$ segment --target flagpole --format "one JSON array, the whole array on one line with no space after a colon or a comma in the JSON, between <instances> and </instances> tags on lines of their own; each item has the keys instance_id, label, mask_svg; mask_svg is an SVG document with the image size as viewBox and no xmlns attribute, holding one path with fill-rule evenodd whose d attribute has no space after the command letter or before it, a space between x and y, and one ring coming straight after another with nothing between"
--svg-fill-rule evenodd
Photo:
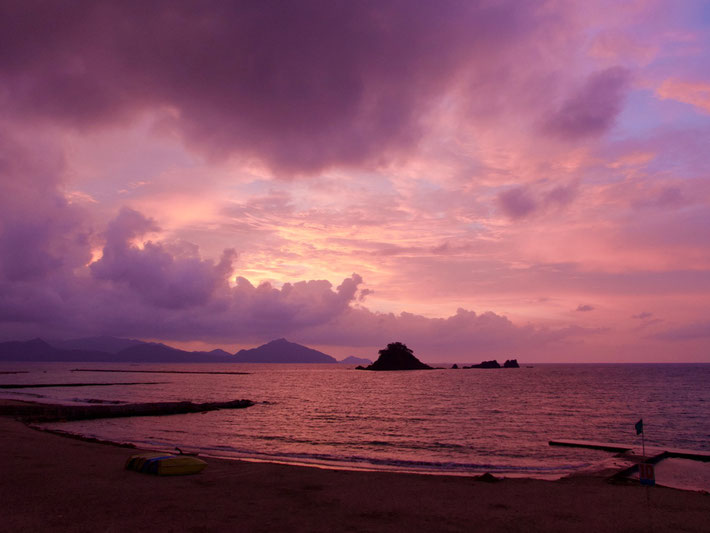
<instances>
[{"instance_id":1,"label":"flagpole","mask_svg":"<svg viewBox=\"0 0 710 533\"><path fill-rule=\"evenodd\" d=\"M645 459L645 434L643 422L643 421L642 417L635 425L636 433L636 435L641 434L642 436L642 448L643 452L642 452Z\"/></svg>"}]
</instances>

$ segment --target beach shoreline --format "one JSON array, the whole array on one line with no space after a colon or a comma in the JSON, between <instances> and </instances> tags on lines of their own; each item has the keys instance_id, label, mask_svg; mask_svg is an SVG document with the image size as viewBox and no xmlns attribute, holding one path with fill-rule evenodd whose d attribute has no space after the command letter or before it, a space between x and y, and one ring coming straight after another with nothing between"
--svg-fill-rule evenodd
<instances>
[{"instance_id":1,"label":"beach shoreline","mask_svg":"<svg viewBox=\"0 0 710 533\"><path fill-rule=\"evenodd\" d=\"M137 450L109 443L98 443L36 430L8 416L0 417L0 453L4 465L0 491L0 521L8 531L153 531L158 527L165 531L472 531L620 531L668 530L706 531L710 507L710 494L658 487L649 489L635 484L609 484L603 476L579 475L552 481L524 478L508 478L491 483L490 478L326 469L273 463L207 458L208 468L199 475L179 477L156 477L123 470L124 461Z\"/></svg>"}]
</instances>

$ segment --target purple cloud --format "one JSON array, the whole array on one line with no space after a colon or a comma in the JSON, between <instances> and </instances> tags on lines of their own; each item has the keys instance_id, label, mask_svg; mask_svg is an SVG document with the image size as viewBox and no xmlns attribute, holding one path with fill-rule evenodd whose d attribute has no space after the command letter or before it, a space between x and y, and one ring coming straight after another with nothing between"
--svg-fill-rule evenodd
<instances>
[{"instance_id":1,"label":"purple cloud","mask_svg":"<svg viewBox=\"0 0 710 533\"><path fill-rule=\"evenodd\" d=\"M352 309L340 315L328 324L300 333L305 341L318 339L321 343L335 342L353 346L377 346L392 338L406 338L408 343L419 353L423 353L432 360L450 360L475 361L485 357L500 357L523 350L528 356L533 352L544 353L545 347L556 343L572 342L576 337L596 335L600 331L574 326L553 329L536 327L531 325L517 326L506 317L492 312L478 313L461 308L453 315L443 318L430 318L410 313L374 313L365 309Z\"/></svg>"},{"instance_id":2,"label":"purple cloud","mask_svg":"<svg viewBox=\"0 0 710 533\"><path fill-rule=\"evenodd\" d=\"M559 138L575 140L603 133L611 127L616 117L621 110L623 101L629 82L629 72L621 67L614 67L591 75L581 87L564 101L562 105L545 121L543 129L549 134Z\"/></svg>"},{"instance_id":3,"label":"purple cloud","mask_svg":"<svg viewBox=\"0 0 710 533\"><path fill-rule=\"evenodd\" d=\"M578 312L589 312L594 310L595 308L594 306L587 304L580 304L575 310Z\"/></svg>"},{"instance_id":4,"label":"purple cloud","mask_svg":"<svg viewBox=\"0 0 710 533\"><path fill-rule=\"evenodd\" d=\"M231 287L228 281L236 254L227 249L218 263L201 259L197 248L186 244L149 241L140 246L135 243L159 228L155 221L134 210L123 208L102 233L104 239L103 256L88 268L90 276L70 276L59 284L52 278L41 279L28 289L24 282L12 280L0 281L0 288L5 296L0 305L0 337L13 338L41 335L63 337L96 333L173 341L202 339L211 342L258 342L285 335L307 342L375 346L396 338L411 339L432 358L455 353L474 359L485 356L502 356L501 351L525 348L530 345L541 346L589 332L575 329L549 330L532 326L516 326L506 317L490 312L480 314L462 309L449 318L429 318L410 313L392 314L377 313L353 305L373 291L362 288L362 277L354 273L335 287L326 280L297 281L278 288L266 282L256 286L240 276Z\"/></svg>"},{"instance_id":5,"label":"purple cloud","mask_svg":"<svg viewBox=\"0 0 710 533\"><path fill-rule=\"evenodd\" d=\"M527 188L523 187L518 187L498 194L498 203L505 214L511 218L516 219L523 218L533 213L537 209L537 204Z\"/></svg>"},{"instance_id":6,"label":"purple cloud","mask_svg":"<svg viewBox=\"0 0 710 533\"><path fill-rule=\"evenodd\" d=\"M497 194L497 201L505 215L512 219L518 219L525 218L537 212L547 212L570 204L576 197L578 187L577 184L557 185L548 190L544 185L530 186L520 186Z\"/></svg>"},{"instance_id":7,"label":"purple cloud","mask_svg":"<svg viewBox=\"0 0 710 533\"><path fill-rule=\"evenodd\" d=\"M59 180L64 169L61 155L39 143L31 149L0 131L0 277L12 281L36 281L55 275L62 275L88 261L91 231L87 224L85 212L68 202L58 189Z\"/></svg>"},{"instance_id":8,"label":"purple cloud","mask_svg":"<svg viewBox=\"0 0 710 533\"><path fill-rule=\"evenodd\" d=\"M422 119L448 88L450 82L464 71L468 77L482 76L531 31L544 21L542 12L533 6L508 0L501 2L324 2L307 0L291 4L279 2L195 2L163 0L139 5L128 2L59 3L5 2L0 13L0 73L11 107L4 110L25 120L54 120L83 129L123 120L150 107L175 110L169 124L191 144L216 157L234 153L261 158L274 168L287 173L308 172L329 166L379 162L390 153L413 147L422 135Z\"/></svg>"},{"instance_id":9,"label":"purple cloud","mask_svg":"<svg viewBox=\"0 0 710 533\"><path fill-rule=\"evenodd\" d=\"M697 322L690 324L670 329L660 332L652 337L656 339L668 341L687 341L710 338L710 322Z\"/></svg>"},{"instance_id":10,"label":"purple cloud","mask_svg":"<svg viewBox=\"0 0 710 533\"><path fill-rule=\"evenodd\" d=\"M205 304L217 288L227 288L227 278L232 272L232 262L236 255L235 250L225 250L219 263L215 265L212 261L200 259L193 247L183 247L178 255L172 253L161 243L148 242L141 248L131 245L130 240L158 229L155 222L128 208L124 208L110 224L106 232L106 242L101 259L91 265L91 272L98 279L112 282L124 285L140 294L146 301L161 307L178 308Z\"/></svg>"},{"instance_id":11,"label":"purple cloud","mask_svg":"<svg viewBox=\"0 0 710 533\"><path fill-rule=\"evenodd\" d=\"M650 195L632 203L639 207L664 208L675 208L683 206L690 203L684 194L682 188L675 186L665 186L657 190L653 190Z\"/></svg>"},{"instance_id":12,"label":"purple cloud","mask_svg":"<svg viewBox=\"0 0 710 533\"><path fill-rule=\"evenodd\" d=\"M577 184L572 184L568 185L559 185L546 192L544 196L544 202L548 205L554 205L563 206L572 202L577 195L578 189Z\"/></svg>"}]
</instances>

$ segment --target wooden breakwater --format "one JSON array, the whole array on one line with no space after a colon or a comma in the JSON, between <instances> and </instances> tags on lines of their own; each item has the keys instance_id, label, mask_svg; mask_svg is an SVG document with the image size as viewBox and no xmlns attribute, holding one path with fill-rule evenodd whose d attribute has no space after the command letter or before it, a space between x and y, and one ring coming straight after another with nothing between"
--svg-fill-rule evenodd
<instances>
[{"instance_id":1,"label":"wooden breakwater","mask_svg":"<svg viewBox=\"0 0 710 533\"><path fill-rule=\"evenodd\" d=\"M112 386L150 385L161 384L165 382L121 382L99 383L83 383L36 383L14 384L0 384L0 389L13 389L36 388L54 388L85 387Z\"/></svg>"},{"instance_id":2,"label":"wooden breakwater","mask_svg":"<svg viewBox=\"0 0 710 533\"><path fill-rule=\"evenodd\" d=\"M706 462L710 462L710 451L706 451L675 449L663 449L663 448L647 446L647 448L653 455L648 457L647 462L657 462L666 458L680 458ZM611 443L601 443L592 441L580 440L568 440L553 440L549 441L549 445L556 446L575 447L600 450L618 453L632 456L634 447L630 445Z\"/></svg>"},{"instance_id":3,"label":"wooden breakwater","mask_svg":"<svg viewBox=\"0 0 710 533\"><path fill-rule=\"evenodd\" d=\"M231 371L194 371L172 370L147 370L125 369L85 369L72 369L71 372L107 373L149 373L172 374L200 374L223 375L249 375L249 372Z\"/></svg>"},{"instance_id":4,"label":"wooden breakwater","mask_svg":"<svg viewBox=\"0 0 710 533\"><path fill-rule=\"evenodd\" d=\"M548 442L550 446L577 447L582 448L593 449L612 452L621 453L629 452L632 448L632 446L610 443L604 443L582 440L552 440Z\"/></svg>"},{"instance_id":5,"label":"wooden breakwater","mask_svg":"<svg viewBox=\"0 0 710 533\"><path fill-rule=\"evenodd\" d=\"M639 472L640 463L655 465L668 458L675 458L686 459L703 462L710 462L710 451L671 449L647 448L651 455L645 456L634 452L634 446L612 443L604 443L581 440L551 440L548 445L557 446L574 447L599 450L617 453L621 457L632 464L618 470L608 477L608 481L615 483L627 483L631 477Z\"/></svg>"},{"instance_id":6,"label":"wooden breakwater","mask_svg":"<svg viewBox=\"0 0 710 533\"><path fill-rule=\"evenodd\" d=\"M8 404L0 404L0 415L12 416L26 422L34 423L68 421L139 416L158 416L193 413L201 413L223 409L236 409L250 407L255 403L250 400L241 399L221 402L194 403L189 401L175 402L164 402L110 405L66 405L23 402L8 402Z\"/></svg>"}]
</instances>

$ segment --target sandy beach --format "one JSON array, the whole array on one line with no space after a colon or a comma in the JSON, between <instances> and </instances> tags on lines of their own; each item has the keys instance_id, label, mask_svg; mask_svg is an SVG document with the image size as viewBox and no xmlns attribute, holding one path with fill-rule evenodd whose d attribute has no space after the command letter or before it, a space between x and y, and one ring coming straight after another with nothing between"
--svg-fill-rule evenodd
<instances>
[{"instance_id":1,"label":"sandy beach","mask_svg":"<svg viewBox=\"0 0 710 533\"><path fill-rule=\"evenodd\" d=\"M602 477L587 476L551 481L527 479L506 479L493 483L470 477L434 476L393 473L344 471L207 458L208 468L198 476L158 477L123 470L124 461L136 451L126 447L88 442L39 431L9 417L0 417L0 455L3 464L0 486L0 531L437 531L707 531L710 514L710 494L657 487L649 489L636 485L611 485Z\"/></svg>"}]
</instances>

